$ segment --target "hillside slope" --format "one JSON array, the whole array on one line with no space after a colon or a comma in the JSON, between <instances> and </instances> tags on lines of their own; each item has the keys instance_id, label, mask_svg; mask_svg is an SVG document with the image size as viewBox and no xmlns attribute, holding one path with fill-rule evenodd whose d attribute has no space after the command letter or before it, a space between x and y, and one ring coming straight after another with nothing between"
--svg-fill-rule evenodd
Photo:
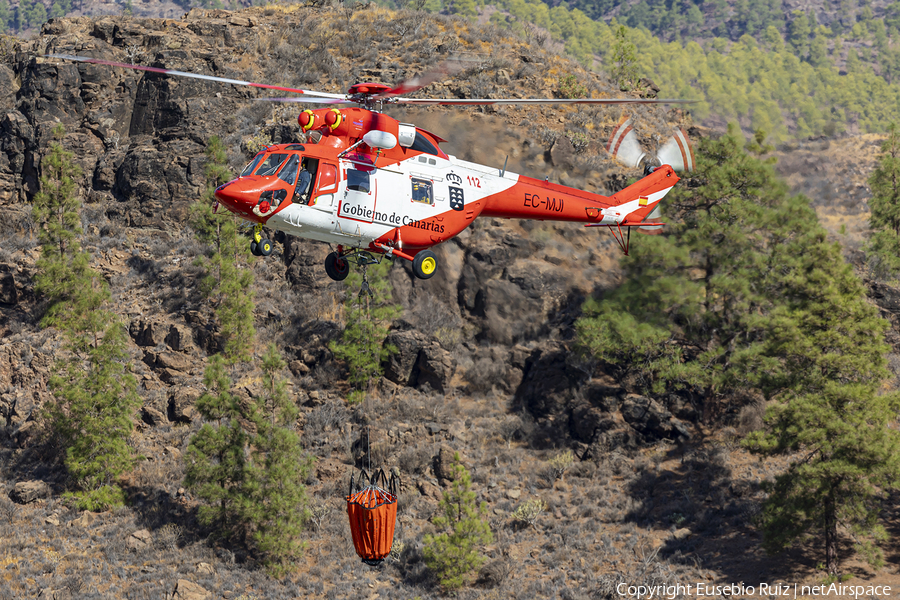
<instances>
[{"instance_id":1,"label":"hillside slope","mask_svg":"<svg viewBox=\"0 0 900 600\"><path fill-rule=\"evenodd\" d=\"M259 348L276 341L289 364L292 395L303 410L296 426L317 462L308 483L317 517L309 526L304 562L284 582L268 579L245 548L215 541L196 523L197 498L182 488L186 440L201 426L195 407L209 355L217 349L217 323L199 288L200 270L191 260L204 250L183 223L204 185L204 148L213 134L225 139L231 167L241 168L255 144L299 139L295 108L256 102L256 90L38 58L46 52L67 52L327 91L342 91L357 80L401 81L454 53L474 61L472 68L418 93L445 97L552 96L570 73L592 93L611 94L610 82L561 56L467 20L377 9L269 8L236 12L195 10L179 19L79 18L55 20L3 58L0 139L0 412L5 418L0 469L8 488L38 479L48 486L27 506L4 503L0 525L5 573L0 588L3 597L163 597L199 585L217 598L437 597L441 594L422 564L422 545L445 485L447 458L457 451L471 472L479 501L486 501L496 541L485 549L489 561L460 598L614 597L618 582L818 581L814 563L804 549L775 559L762 554L752 520L762 496L759 483L777 473L779 462L753 460L737 445L738 431L703 427L692 404L676 396L653 400L578 357L570 343L583 300L618 283L617 250L612 240L578 226L483 219L438 249L442 269L431 281L416 280L400 262L390 271L394 299L405 311L392 327L391 340L400 350L376 396L357 406L346 405L345 370L327 346L343 326L342 302L348 290L323 275L324 244L281 237L274 256L253 261ZM54 124L66 125L65 145L82 165L84 244L113 289L113 308L129 325L133 370L141 380L141 423L131 442L144 459L126 481L131 507L98 515L70 510L58 498L67 485L59 457L39 438L39 408L50 398L47 383L61 349L58 331L38 327L44 306L31 283L38 251L30 207ZM630 173L612 162L601 147L621 115L617 108L575 109L541 108L423 110L399 115L450 140L443 149L458 156L512 170L598 191L616 190ZM342 504L349 473L366 455L402 473L396 557L376 571L361 564L353 552ZM650 146L672 126L690 125L682 111L643 106L634 113L641 139ZM532 527L512 518L515 508L536 497L547 505ZM570 449L576 458L560 478L548 462ZM245 398L258 394L258 381L247 373L234 390ZM866 577L872 572L853 562L847 567Z\"/></svg>"}]
</instances>

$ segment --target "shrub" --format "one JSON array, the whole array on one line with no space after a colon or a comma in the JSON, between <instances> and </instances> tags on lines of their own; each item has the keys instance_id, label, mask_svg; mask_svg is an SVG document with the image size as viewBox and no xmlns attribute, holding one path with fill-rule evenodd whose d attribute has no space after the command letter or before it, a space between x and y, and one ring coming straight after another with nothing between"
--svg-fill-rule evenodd
<instances>
[{"instance_id":1,"label":"shrub","mask_svg":"<svg viewBox=\"0 0 900 600\"><path fill-rule=\"evenodd\" d=\"M555 479L561 479L565 473L574 463L574 454L570 449L555 456L548 461L548 464Z\"/></svg>"},{"instance_id":2,"label":"shrub","mask_svg":"<svg viewBox=\"0 0 900 600\"><path fill-rule=\"evenodd\" d=\"M538 518L546 509L546 504L541 498L534 498L519 505L512 514L513 519L524 526L534 527Z\"/></svg>"},{"instance_id":3,"label":"shrub","mask_svg":"<svg viewBox=\"0 0 900 600\"><path fill-rule=\"evenodd\" d=\"M486 510L486 502L477 507L475 500L475 494L471 489L471 476L461 463L458 452L453 461L450 489L443 496L440 505L443 515L434 519L434 526L443 533L425 535L424 557L426 565L435 575L442 586L448 589L455 589L464 585L472 571L479 568L485 560L478 550L478 546L490 543L494 538L484 517Z\"/></svg>"}]
</instances>

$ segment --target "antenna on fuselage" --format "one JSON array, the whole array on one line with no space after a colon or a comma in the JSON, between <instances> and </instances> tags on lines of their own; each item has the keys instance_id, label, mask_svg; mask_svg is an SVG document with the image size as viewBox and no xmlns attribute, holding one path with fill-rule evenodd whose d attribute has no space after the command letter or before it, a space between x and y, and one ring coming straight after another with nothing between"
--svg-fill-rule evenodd
<instances>
[{"instance_id":1,"label":"antenna on fuselage","mask_svg":"<svg viewBox=\"0 0 900 600\"><path fill-rule=\"evenodd\" d=\"M505 160L504 165L501 171L500 170L500 175L499 175L501 178L505 176L508 160L508 155L507 155Z\"/></svg>"}]
</instances>

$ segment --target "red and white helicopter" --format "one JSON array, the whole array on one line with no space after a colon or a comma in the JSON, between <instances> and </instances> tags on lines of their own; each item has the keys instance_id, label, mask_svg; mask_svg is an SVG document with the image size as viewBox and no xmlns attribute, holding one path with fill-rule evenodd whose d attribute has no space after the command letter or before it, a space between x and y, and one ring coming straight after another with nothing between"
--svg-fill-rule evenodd
<instances>
[{"instance_id":1,"label":"red and white helicopter","mask_svg":"<svg viewBox=\"0 0 900 600\"><path fill-rule=\"evenodd\" d=\"M263 227L336 245L325 261L325 272L336 281L347 277L351 260L365 265L379 255L410 260L416 277L426 280L434 275L438 264L432 247L457 235L480 216L579 222L591 227L607 227L627 255L631 228L658 229L658 204L679 179L675 172L694 166L688 138L680 129L663 145L657 157L649 158L641 151L629 121L622 121L612 134L607 150L632 166L644 165L645 177L609 197L462 160L446 154L439 146L445 140L426 130L399 121L381 112L385 105L592 104L686 103L681 100L635 99L425 99L404 97L448 73L447 66L394 87L371 83L353 85L346 94L326 93L65 54L51 54L47 57L294 93L296 98L261 98L265 100L336 105L299 113L298 124L315 141L267 146L244 168L238 178L219 187L214 194L219 202L236 215L255 224L252 252L263 257L272 253L272 242L262 237Z\"/></svg>"}]
</instances>

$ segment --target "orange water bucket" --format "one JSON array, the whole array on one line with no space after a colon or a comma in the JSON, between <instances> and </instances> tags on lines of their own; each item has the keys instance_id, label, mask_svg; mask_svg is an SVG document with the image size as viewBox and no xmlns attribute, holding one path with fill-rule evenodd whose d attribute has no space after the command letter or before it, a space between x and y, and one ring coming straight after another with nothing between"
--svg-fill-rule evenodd
<instances>
[{"instance_id":1,"label":"orange water bucket","mask_svg":"<svg viewBox=\"0 0 900 600\"><path fill-rule=\"evenodd\" d=\"M391 553L397 513L397 497L398 479L392 474L389 481L380 468L370 478L365 471L361 471L357 480L351 476L350 489L346 499L351 532L356 552L366 564L377 565Z\"/></svg>"}]
</instances>

